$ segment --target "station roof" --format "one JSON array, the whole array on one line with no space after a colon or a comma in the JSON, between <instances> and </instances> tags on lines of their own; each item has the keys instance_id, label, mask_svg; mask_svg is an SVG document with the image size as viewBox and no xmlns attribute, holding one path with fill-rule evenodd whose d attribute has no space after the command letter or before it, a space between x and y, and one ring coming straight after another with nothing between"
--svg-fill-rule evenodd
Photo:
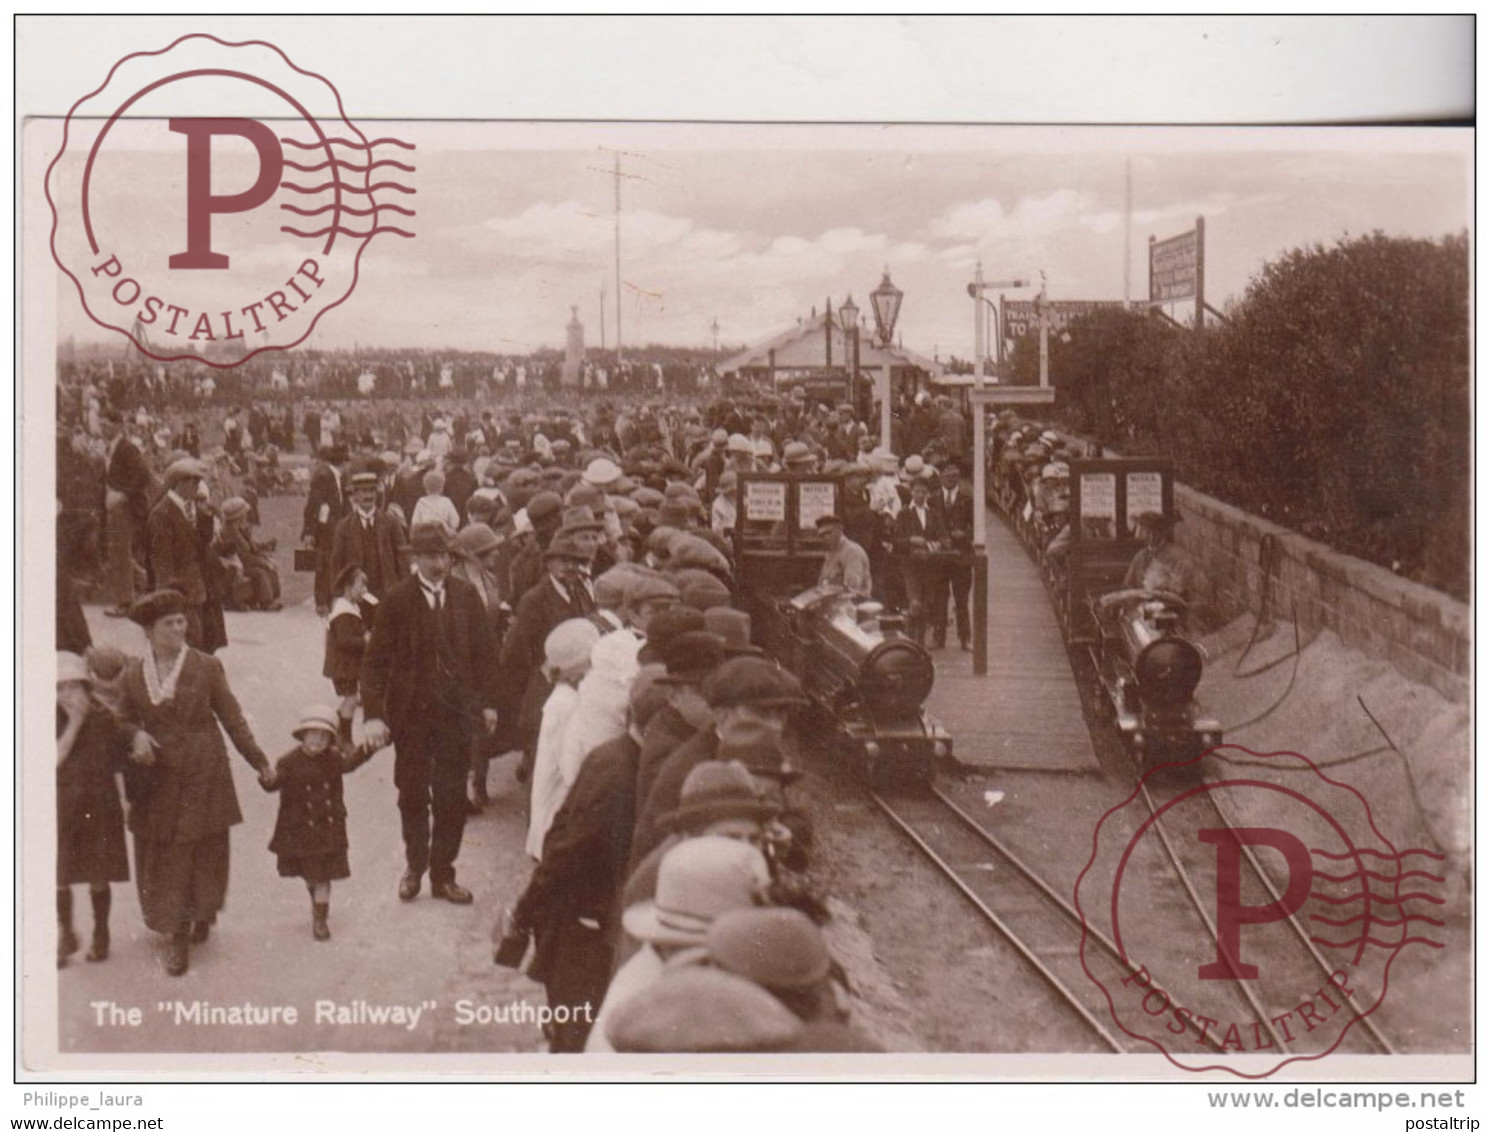
<instances>
[{"instance_id":1,"label":"station roof","mask_svg":"<svg viewBox=\"0 0 1490 1132\"><path fill-rule=\"evenodd\" d=\"M851 355L852 343L839 327L833 312L814 314L796 326L753 345L721 363L720 373L767 369L771 364L771 353L775 351L775 365L778 370L821 368L828 363L827 336L832 335L832 365L840 368ZM934 376L942 375L944 367L934 360L900 346L881 347L874 339L873 330L866 328L860 331L860 370L874 373L888 364L893 369L916 369Z\"/></svg>"}]
</instances>

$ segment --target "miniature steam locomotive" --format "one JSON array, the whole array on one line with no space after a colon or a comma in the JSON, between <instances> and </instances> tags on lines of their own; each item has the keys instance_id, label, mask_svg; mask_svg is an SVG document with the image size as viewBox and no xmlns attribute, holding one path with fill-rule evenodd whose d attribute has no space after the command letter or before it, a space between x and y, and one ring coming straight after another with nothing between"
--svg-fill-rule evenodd
<instances>
[{"instance_id":1,"label":"miniature steam locomotive","mask_svg":"<svg viewBox=\"0 0 1490 1132\"><path fill-rule=\"evenodd\" d=\"M1098 614L1100 629L1091 650L1098 678L1113 709L1117 730L1138 762L1147 765L1186 759L1221 743L1220 723L1204 715L1194 697L1203 674L1204 660L1200 649L1183 634L1181 627L1185 610L1183 603L1168 595L1144 593L1107 614Z\"/></svg>"},{"instance_id":2,"label":"miniature steam locomotive","mask_svg":"<svg viewBox=\"0 0 1490 1132\"><path fill-rule=\"evenodd\" d=\"M923 709L934 683L934 666L928 653L901 632L899 619L886 617L877 602L858 602L837 587L814 587L780 602L774 632L775 656L798 676L824 721L831 721L831 742L851 770L869 780L929 782L936 764L951 761L953 739L943 726Z\"/></svg>"},{"instance_id":3,"label":"miniature steam locomotive","mask_svg":"<svg viewBox=\"0 0 1490 1132\"><path fill-rule=\"evenodd\" d=\"M875 602L857 602L841 588L816 586L826 548L813 527L816 514L841 513L842 485L836 477L808 473L748 473L739 479L735 536L736 600L751 616L756 644L799 678L813 705L803 722L809 749L829 754L857 775L879 782L929 783L936 763L952 761L952 736L923 708L934 683L934 665L928 653L905 635L901 618L886 615Z\"/></svg>"}]
</instances>

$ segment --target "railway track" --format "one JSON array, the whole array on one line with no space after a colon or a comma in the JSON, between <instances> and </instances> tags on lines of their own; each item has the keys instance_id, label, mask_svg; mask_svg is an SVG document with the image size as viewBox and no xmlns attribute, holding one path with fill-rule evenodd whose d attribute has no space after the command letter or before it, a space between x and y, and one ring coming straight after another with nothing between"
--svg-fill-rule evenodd
<instances>
[{"instance_id":1,"label":"railway track","mask_svg":"<svg viewBox=\"0 0 1490 1132\"><path fill-rule=\"evenodd\" d=\"M1083 926L1080 914L1068 900L1041 878L1036 870L934 785L928 795L890 798L871 791L870 799L953 885L984 920L1015 949L1037 977L1098 1042L1116 1053L1154 1053L1154 1046L1127 1033L1112 1020L1108 1001L1092 980L1115 987L1135 969L1109 937L1089 924L1084 968L1081 950ZM1194 910L1214 938L1216 927L1192 877L1193 871L1160 816L1154 826L1174 874L1178 877ZM1340 1047L1340 1052L1393 1053L1393 1047L1370 1017L1360 1017ZM1237 982L1232 993L1281 1049L1285 1041L1272 1023L1273 1012L1248 982ZM1309 962L1326 979L1332 968L1313 945L1303 924L1290 920L1301 945L1293 963ZM1278 899L1277 889L1250 850L1245 852L1254 893L1267 893L1266 900ZM1191 1023L1192 1032L1215 1052L1222 1052L1217 1035ZM1163 805L1145 785L1142 790L1151 815ZM1230 824L1208 794L1215 821Z\"/></svg>"},{"instance_id":2,"label":"railway track","mask_svg":"<svg viewBox=\"0 0 1490 1132\"><path fill-rule=\"evenodd\" d=\"M1052 992L1100 1043L1113 1052L1152 1052L1152 1047L1127 1035L1111 1021L1107 1001L1083 971L1081 953L1082 924L1078 911L1040 878L1036 872L934 785L929 795L888 799L872 790L869 797L888 818L965 897L981 917L1009 942ZM1098 935L1096 945L1088 948L1087 962L1101 978L1122 979L1130 968L1118 959L1116 946Z\"/></svg>"},{"instance_id":3,"label":"railway track","mask_svg":"<svg viewBox=\"0 0 1490 1132\"><path fill-rule=\"evenodd\" d=\"M1195 838L1174 836L1160 811L1171 798L1159 799L1145 782L1139 788L1167 858L1180 879L1192 907L1203 922L1213 942L1217 940L1217 926L1211 914L1212 904L1205 903L1191 876L1205 863L1187 859L1180 845L1200 842ZM1298 944L1290 957L1269 953L1268 962L1273 969L1286 962L1296 969L1303 968L1327 981L1334 968L1310 939L1310 932L1295 913L1286 920ZM1363 1015L1351 997L1342 999L1357 1019L1345 1036L1337 1052L1394 1054L1395 1049L1370 1016ZM1278 901L1281 895L1250 846L1242 846L1245 880L1241 897L1243 905L1258 905ZM1271 1020L1275 1014L1251 983L1239 980L1236 985L1256 1018L1281 1050L1285 1040ZM1187 802L1200 804L1208 815L1199 824L1228 829L1233 824L1218 804L1213 791L1194 793Z\"/></svg>"}]
</instances>

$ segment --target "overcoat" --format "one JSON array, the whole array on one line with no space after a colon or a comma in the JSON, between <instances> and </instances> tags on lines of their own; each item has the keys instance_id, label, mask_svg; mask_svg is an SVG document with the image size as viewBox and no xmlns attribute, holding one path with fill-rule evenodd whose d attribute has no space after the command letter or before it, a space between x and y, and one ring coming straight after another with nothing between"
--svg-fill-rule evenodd
<instances>
[{"instance_id":1,"label":"overcoat","mask_svg":"<svg viewBox=\"0 0 1490 1132\"><path fill-rule=\"evenodd\" d=\"M346 753L340 744L334 743L319 755L312 755L297 746L277 761L274 790L280 793L280 806L269 849L280 857L301 857L346 851L348 847L346 824L347 812L343 796L342 777L367 761L372 752L364 745Z\"/></svg>"},{"instance_id":2,"label":"overcoat","mask_svg":"<svg viewBox=\"0 0 1490 1132\"><path fill-rule=\"evenodd\" d=\"M486 622L486 612L473 586L458 577L448 576L444 583L447 605L444 625L448 626L451 672L439 677L438 642L426 630L428 609L419 578L411 574L396 584L382 600L363 662L360 681L366 718L386 721L396 738L415 721L419 696L435 680L438 699L447 723L458 717L468 728L480 723L482 709L495 706L498 675L495 650Z\"/></svg>"},{"instance_id":3,"label":"overcoat","mask_svg":"<svg viewBox=\"0 0 1490 1132\"><path fill-rule=\"evenodd\" d=\"M151 703L144 678L142 658L129 659L123 677L122 713L126 721L147 731L157 744L146 795L130 807L129 828L137 837L156 843L182 844L225 831L242 820L222 732L225 728L239 754L258 772L267 767L269 762L257 743L230 688L220 660L189 648L172 698L158 705Z\"/></svg>"}]
</instances>

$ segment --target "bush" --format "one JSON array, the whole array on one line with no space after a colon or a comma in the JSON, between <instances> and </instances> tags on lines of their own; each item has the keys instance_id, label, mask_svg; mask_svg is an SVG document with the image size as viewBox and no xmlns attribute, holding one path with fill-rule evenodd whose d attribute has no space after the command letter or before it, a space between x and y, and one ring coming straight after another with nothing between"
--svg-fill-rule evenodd
<instances>
[{"instance_id":1,"label":"bush","mask_svg":"<svg viewBox=\"0 0 1490 1132\"><path fill-rule=\"evenodd\" d=\"M1386 237L1379 232L1326 247L1297 248L1264 268L1225 323L1195 334L1146 314L1103 309L1071 324L1066 335L1052 336L1050 364L1062 421L1126 453L1171 456L1181 480L1222 499L1464 600L1469 593L1469 262L1467 233L1432 241ZM1016 384L1038 380L1038 342L1032 335L1018 344L1012 363Z\"/></svg>"}]
</instances>

